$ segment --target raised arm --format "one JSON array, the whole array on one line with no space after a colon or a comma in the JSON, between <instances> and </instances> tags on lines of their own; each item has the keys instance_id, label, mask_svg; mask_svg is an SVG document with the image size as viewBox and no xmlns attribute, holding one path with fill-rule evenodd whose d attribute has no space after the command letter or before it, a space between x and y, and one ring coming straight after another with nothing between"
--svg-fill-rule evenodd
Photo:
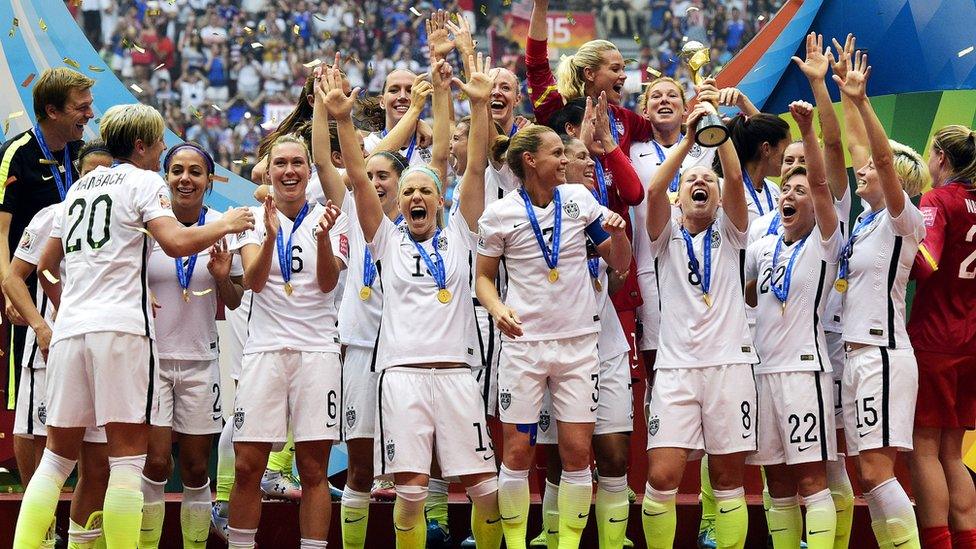
<instances>
[{"instance_id":1,"label":"raised arm","mask_svg":"<svg viewBox=\"0 0 976 549\"><path fill-rule=\"evenodd\" d=\"M341 207L345 194L345 188L340 174L332 163L332 154L328 123L328 113L324 103L325 93L321 85L321 73L325 70L318 66L315 73L316 83L314 87L314 98L311 140L313 162L325 197ZM332 68L338 68L339 53Z\"/></svg>"},{"instance_id":2,"label":"raised arm","mask_svg":"<svg viewBox=\"0 0 976 549\"><path fill-rule=\"evenodd\" d=\"M462 61L464 74L466 79L471 76L471 61L477 52L475 43L472 37L470 25L463 15L459 14L454 14L445 21L445 25L450 32L454 34L454 45Z\"/></svg>"},{"instance_id":3,"label":"raised arm","mask_svg":"<svg viewBox=\"0 0 976 549\"><path fill-rule=\"evenodd\" d=\"M848 70L847 78L842 80L834 74L833 78L841 87L841 92L852 100L864 124L871 150L871 159L880 179L886 206L892 218L899 217L905 206L905 196L894 166L893 153L887 135L866 94L866 83L871 71L866 53L858 51L855 55L853 66Z\"/></svg>"},{"instance_id":4,"label":"raised arm","mask_svg":"<svg viewBox=\"0 0 976 549\"><path fill-rule=\"evenodd\" d=\"M547 41L548 37L548 28L547 19L549 0L534 0L533 9L531 13L528 34L529 39L540 41Z\"/></svg>"},{"instance_id":5,"label":"raised arm","mask_svg":"<svg viewBox=\"0 0 976 549\"><path fill-rule=\"evenodd\" d=\"M408 145L411 140L418 131L418 126L427 98L432 92L431 84L426 79L426 73L416 76L411 88L411 104L404 116L389 130L372 151L374 153L382 151L395 152ZM360 148L357 143L356 148Z\"/></svg>"},{"instance_id":6,"label":"raised arm","mask_svg":"<svg viewBox=\"0 0 976 549\"><path fill-rule=\"evenodd\" d=\"M579 135L596 162L600 162L604 170L612 173L613 189L624 203L630 206L640 205L644 198L644 190L639 178L629 158L616 143L611 134L606 93L602 93L594 106L592 98L587 97L583 126Z\"/></svg>"},{"instance_id":7,"label":"raised arm","mask_svg":"<svg viewBox=\"0 0 976 549\"><path fill-rule=\"evenodd\" d=\"M200 252L209 247L226 235L239 233L254 227L254 221L253 216L247 208L239 207L228 211L216 222L198 226L186 227L172 216L158 217L149 221L146 225L148 230L159 243L163 251L170 257L185 257Z\"/></svg>"},{"instance_id":8,"label":"raised arm","mask_svg":"<svg viewBox=\"0 0 976 549\"><path fill-rule=\"evenodd\" d=\"M831 192L827 185L824 158L813 127L813 106L806 102L796 101L790 104L790 113L800 129L803 141L808 183L814 208L817 226L823 242L829 240L838 229L838 219Z\"/></svg>"},{"instance_id":9,"label":"raised arm","mask_svg":"<svg viewBox=\"0 0 976 549\"><path fill-rule=\"evenodd\" d=\"M678 173L683 162L694 144L694 132L689 131L678 144L676 149L669 155L665 159L655 173L648 185L646 198L647 202L647 224L646 229L652 241L657 240L670 221L671 217L671 203L667 193L670 183ZM697 123L708 110L700 102L687 117L688 128L694 128Z\"/></svg>"},{"instance_id":10,"label":"raised arm","mask_svg":"<svg viewBox=\"0 0 976 549\"><path fill-rule=\"evenodd\" d=\"M479 220L484 210L485 200L485 172L487 168L488 143L477 139L467 139L467 166L460 187L460 212L472 232L477 232ZM468 63L471 67L471 73L466 84L456 77L452 81L469 99L471 106L471 124L469 135L484 135L490 122L488 103L494 79L498 72L491 69L491 58L484 59L479 52L476 58L469 59ZM435 119L435 128L439 125Z\"/></svg>"},{"instance_id":11,"label":"raised arm","mask_svg":"<svg viewBox=\"0 0 976 549\"><path fill-rule=\"evenodd\" d=\"M429 166L438 174L442 181L447 181L448 169L448 160L451 135L451 120L452 98L451 85L453 74L452 66L445 60L431 61L431 77L433 88L432 106L433 124L433 141Z\"/></svg>"},{"instance_id":12,"label":"raised arm","mask_svg":"<svg viewBox=\"0 0 976 549\"><path fill-rule=\"evenodd\" d=\"M739 231L744 232L748 230L749 223L748 210L741 167L735 147L731 139L727 139L718 149L718 154L722 168L723 178L721 194L721 204L724 213Z\"/></svg>"},{"instance_id":13,"label":"raised arm","mask_svg":"<svg viewBox=\"0 0 976 549\"><path fill-rule=\"evenodd\" d=\"M845 93L840 93L847 138L847 149L850 154L852 166L856 170L866 165L870 158L870 152L866 130L863 122L852 100ZM856 38L852 34L848 34L844 46L840 45L836 39L832 39L834 47L837 51L837 59L834 58L833 52L828 53L834 75L842 80L846 79L855 51Z\"/></svg>"},{"instance_id":14,"label":"raised arm","mask_svg":"<svg viewBox=\"0 0 976 549\"><path fill-rule=\"evenodd\" d=\"M839 123L825 81L826 74L830 63L828 56L831 52L829 47L824 51L822 36L811 32L806 36L806 52L805 61L795 56L791 58L809 80L819 115L825 160L827 182L834 200L841 200L849 187Z\"/></svg>"}]
</instances>

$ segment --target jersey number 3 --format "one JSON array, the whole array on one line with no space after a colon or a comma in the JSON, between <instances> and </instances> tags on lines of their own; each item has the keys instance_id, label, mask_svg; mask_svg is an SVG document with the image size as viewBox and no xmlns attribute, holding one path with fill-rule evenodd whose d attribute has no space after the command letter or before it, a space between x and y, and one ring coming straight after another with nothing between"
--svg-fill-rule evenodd
<instances>
[{"instance_id":1,"label":"jersey number 3","mask_svg":"<svg viewBox=\"0 0 976 549\"><path fill-rule=\"evenodd\" d=\"M84 239L92 250L101 249L110 239L110 228L112 209L112 198L106 193L93 199L90 203L84 198L78 198L69 206L67 211L70 227L65 238L65 254L79 251L82 247L82 234L75 237L75 233L82 230L86 232ZM87 220L87 228L80 228L82 222Z\"/></svg>"}]
</instances>

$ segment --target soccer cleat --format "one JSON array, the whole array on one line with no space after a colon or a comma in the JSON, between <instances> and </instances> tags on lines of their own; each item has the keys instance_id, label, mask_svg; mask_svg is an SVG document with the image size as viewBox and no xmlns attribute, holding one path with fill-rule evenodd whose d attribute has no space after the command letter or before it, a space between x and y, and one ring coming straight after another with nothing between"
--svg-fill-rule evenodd
<instances>
[{"instance_id":1,"label":"soccer cleat","mask_svg":"<svg viewBox=\"0 0 976 549\"><path fill-rule=\"evenodd\" d=\"M217 501L213 505L211 515L211 532L226 544L228 536L229 518L227 513L228 509L228 502Z\"/></svg>"},{"instance_id":2,"label":"soccer cleat","mask_svg":"<svg viewBox=\"0 0 976 549\"><path fill-rule=\"evenodd\" d=\"M329 488L331 500L335 502L341 501L343 493L343 491L339 489L334 486L329 481Z\"/></svg>"},{"instance_id":3,"label":"soccer cleat","mask_svg":"<svg viewBox=\"0 0 976 549\"><path fill-rule=\"evenodd\" d=\"M547 547L547 531L544 527L538 536L528 542L529 547L540 547L544 548Z\"/></svg>"},{"instance_id":4,"label":"soccer cleat","mask_svg":"<svg viewBox=\"0 0 976 549\"><path fill-rule=\"evenodd\" d=\"M477 545L473 535L470 535L461 543L460 547L463 549L476 549Z\"/></svg>"},{"instance_id":5,"label":"soccer cleat","mask_svg":"<svg viewBox=\"0 0 976 549\"><path fill-rule=\"evenodd\" d=\"M291 474L283 474L279 472L266 469L262 477L261 484L261 489L265 496L273 499L300 500L302 493L301 486L297 479Z\"/></svg>"},{"instance_id":6,"label":"soccer cleat","mask_svg":"<svg viewBox=\"0 0 976 549\"><path fill-rule=\"evenodd\" d=\"M449 549L451 545L450 535L448 530L445 526L441 526L437 520L432 520L427 522L427 530L426 549Z\"/></svg>"},{"instance_id":7,"label":"soccer cleat","mask_svg":"<svg viewBox=\"0 0 976 549\"><path fill-rule=\"evenodd\" d=\"M706 529L699 532L697 543L698 549L717 549L717 544L714 533L714 525L709 525Z\"/></svg>"},{"instance_id":8,"label":"soccer cleat","mask_svg":"<svg viewBox=\"0 0 976 549\"><path fill-rule=\"evenodd\" d=\"M393 482L386 480L374 480L371 490L371 498L377 501L395 501L396 497L395 490L395 486Z\"/></svg>"},{"instance_id":9,"label":"soccer cleat","mask_svg":"<svg viewBox=\"0 0 976 549\"><path fill-rule=\"evenodd\" d=\"M631 548L635 547L634 542L628 538L626 537L624 538L623 547L626 548Z\"/></svg>"},{"instance_id":10,"label":"soccer cleat","mask_svg":"<svg viewBox=\"0 0 976 549\"><path fill-rule=\"evenodd\" d=\"M627 488L628 498L629 503L632 505L637 501L637 496L633 489L628 486Z\"/></svg>"}]
</instances>

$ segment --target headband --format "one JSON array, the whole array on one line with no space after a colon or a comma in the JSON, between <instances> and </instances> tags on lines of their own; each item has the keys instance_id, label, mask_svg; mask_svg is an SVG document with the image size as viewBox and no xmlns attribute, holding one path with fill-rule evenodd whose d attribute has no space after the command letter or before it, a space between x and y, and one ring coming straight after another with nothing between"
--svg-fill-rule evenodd
<instances>
[{"instance_id":1,"label":"headband","mask_svg":"<svg viewBox=\"0 0 976 549\"><path fill-rule=\"evenodd\" d=\"M403 182L407 176L413 173L421 173L431 178L434 182L439 192L443 192L443 186L440 178L435 171L426 166L409 166L400 176L398 187L402 186Z\"/></svg>"},{"instance_id":2,"label":"headband","mask_svg":"<svg viewBox=\"0 0 976 549\"><path fill-rule=\"evenodd\" d=\"M112 156L111 151L107 147L99 146L95 146L85 150L83 154L79 157L78 162L80 163L83 159L89 155L98 153L105 154Z\"/></svg>"},{"instance_id":3,"label":"headband","mask_svg":"<svg viewBox=\"0 0 976 549\"><path fill-rule=\"evenodd\" d=\"M374 155L383 156L388 158L392 161L395 162L399 169L398 171L402 173L408 167L404 165L400 158L396 155L388 151L384 150L374 153Z\"/></svg>"},{"instance_id":4,"label":"headband","mask_svg":"<svg viewBox=\"0 0 976 549\"><path fill-rule=\"evenodd\" d=\"M204 159L206 163L209 175L214 175L215 171L215 163L210 153L194 143L185 142L177 145L169 149L163 160L163 165L164 171L168 172L170 163L173 156L179 151L187 148L198 152Z\"/></svg>"}]
</instances>

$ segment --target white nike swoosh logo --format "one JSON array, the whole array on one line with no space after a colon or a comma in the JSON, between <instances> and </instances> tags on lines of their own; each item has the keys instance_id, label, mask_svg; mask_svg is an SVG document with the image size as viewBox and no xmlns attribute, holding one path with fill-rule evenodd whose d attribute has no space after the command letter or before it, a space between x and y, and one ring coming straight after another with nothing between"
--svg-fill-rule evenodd
<instances>
[{"instance_id":1,"label":"white nike swoosh logo","mask_svg":"<svg viewBox=\"0 0 976 549\"><path fill-rule=\"evenodd\" d=\"M53 175L47 176L43 176L42 174L42 178L45 182L46 181L53 179Z\"/></svg>"}]
</instances>

